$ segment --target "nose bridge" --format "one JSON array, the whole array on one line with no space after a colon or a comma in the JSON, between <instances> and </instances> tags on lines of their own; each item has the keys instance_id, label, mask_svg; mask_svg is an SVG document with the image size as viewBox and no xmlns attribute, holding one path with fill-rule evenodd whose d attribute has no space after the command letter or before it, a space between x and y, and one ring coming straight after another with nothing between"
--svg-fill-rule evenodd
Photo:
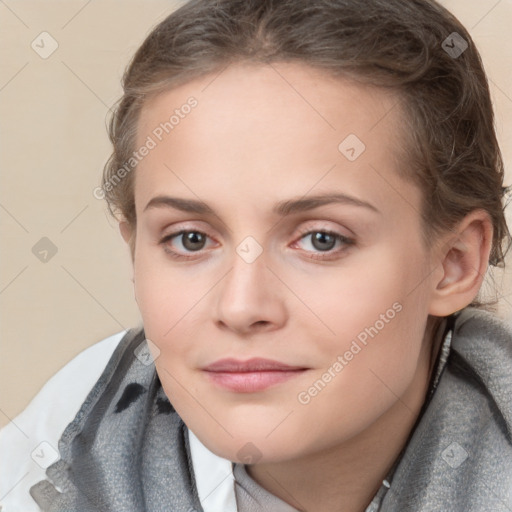
<instances>
[{"instance_id":1,"label":"nose bridge","mask_svg":"<svg viewBox=\"0 0 512 512\"><path fill-rule=\"evenodd\" d=\"M284 310L280 298L280 292L277 282L268 268L268 255L255 240L245 239L237 247L231 260L231 268L220 287L217 296L217 320L229 327L236 330L245 330L255 323L260 323L278 324L282 322L284 317Z\"/></svg>"},{"instance_id":2,"label":"nose bridge","mask_svg":"<svg viewBox=\"0 0 512 512\"><path fill-rule=\"evenodd\" d=\"M231 270L227 276L228 286L238 293L258 292L253 286L258 285L264 286L266 279L266 274L269 272L267 266L270 254L267 248L263 248L266 242L264 231L253 223L244 225L242 221L242 211L237 221L237 223L231 234L241 240L238 244L233 246L233 252L230 259ZM257 215L255 211L245 212L246 218ZM253 287L253 290L246 290L245 286ZM250 234L252 232L254 236Z\"/></svg>"},{"instance_id":3,"label":"nose bridge","mask_svg":"<svg viewBox=\"0 0 512 512\"><path fill-rule=\"evenodd\" d=\"M266 290L268 283L267 255L262 249L259 255L254 253L255 249L248 242L242 242L236 249L231 262L231 269L226 278L224 286L224 293L240 300L244 300L248 304L254 303L267 294L271 290Z\"/></svg>"}]
</instances>

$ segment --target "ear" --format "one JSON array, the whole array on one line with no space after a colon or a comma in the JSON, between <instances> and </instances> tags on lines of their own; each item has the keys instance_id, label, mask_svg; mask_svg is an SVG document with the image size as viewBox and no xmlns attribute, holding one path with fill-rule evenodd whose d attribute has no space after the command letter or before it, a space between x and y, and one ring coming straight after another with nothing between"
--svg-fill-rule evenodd
<instances>
[{"instance_id":1,"label":"ear","mask_svg":"<svg viewBox=\"0 0 512 512\"><path fill-rule=\"evenodd\" d=\"M120 232L125 242L129 244L132 234L132 228L129 224L128 222L123 220L119 222L119 226Z\"/></svg>"},{"instance_id":2,"label":"ear","mask_svg":"<svg viewBox=\"0 0 512 512\"><path fill-rule=\"evenodd\" d=\"M436 278L431 296L429 314L436 316L447 316L465 307L472 302L477 295L487 271L493 236L493 226L489 214L484 210L479 209L469 213L444 239L443 249L438 252L437 263L440 267L440 271L435 273Z\"/></svg>"},{"instance_id":3,"label":"ear","mask_svg":"<svg viewBox=\"0 0 512 512\"><path fill-rule=\"evenodd\" d=\"M135 228L126 221L122 219L119 223L119 228L122 236L124 240L129 246L132 263L134 262L135 252Z\"/></svg>"}]
</instances>

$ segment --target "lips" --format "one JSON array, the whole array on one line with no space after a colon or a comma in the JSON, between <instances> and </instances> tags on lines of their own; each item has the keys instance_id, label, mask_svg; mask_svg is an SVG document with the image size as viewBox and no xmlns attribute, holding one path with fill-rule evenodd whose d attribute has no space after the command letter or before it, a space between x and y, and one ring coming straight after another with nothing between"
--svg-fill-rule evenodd
<instances>
[{"instance_id":1,"label":"lips","mask_svg":"<svg viewBox=\"0 0 512 512\"><path fill-rule=\"evenodd\" d=\"M261 391L267 388L289 380L301 374L308 369L304 367L291 366L278 361L260 358L254 358L244 361L233 359L225 359L219 360L209 365L203 369L209 379L215 384L228 390L240 393L249 393Z\"/></svg>"},{"instance_id":2,"label":"lips","mask_svg":"<svg viewBox=\"0 0 512 512\"><path fill-rule=\"evenodd\" d=\"M285 371L305 369L304 367L291 366L277 361L261 358L254 358L244 361L229 358L216 361L203 369L206 371L217 372L230 372L234 373L266 371Z\"/></svg>"}]
</instances>

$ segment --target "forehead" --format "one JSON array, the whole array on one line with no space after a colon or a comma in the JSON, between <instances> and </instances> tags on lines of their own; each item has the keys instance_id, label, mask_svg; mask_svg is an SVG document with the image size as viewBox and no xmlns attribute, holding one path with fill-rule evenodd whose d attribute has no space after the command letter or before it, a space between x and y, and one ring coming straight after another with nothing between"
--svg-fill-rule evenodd
<instances>
[{"instance_id":1,"label":"forehead","mask_svg":"<svg viewBox=\"0 0 512 512\"><path fill-rule=\"evenodd\" d=\"M250 130L252 136L261 135L266 141L273 136L272 125L280 128L287 127L289 135L304 135L308 130L310 135L320 136L331 132L338 137L348 130L368 138L381 135L383 130L375 129L386 117L387 128L391 124L398 128L401 115L397 95L389 91L339 77L335 77L325 71L297 63L280 63L266 64L239 63L228 65L216 73L209 74L157 95L144 103L138 125L138 140L160 123L168 120L175 110L179 110L191 95L198 99L199 108L194 109L194 115L186 124L191 125L200 117L194 128L226 131L235 126L245 128L244 133ZM177 124L173 129L172 136L180 136Z\"/></svg>"},{"instance_id":2,"label":"forehead","mask_svg":"<svg viewBox=\"0 0 512 512\"><path fill-rule=\"evenodd\" d=\"M219 189L220 182L224 193L278 199L280 191L286 190L289 195L303 195L314 187L325 189L339 186L354 194L362 194L383 206L397 193L397 187L409 187L410 202L419 201L418 191L400 179L397 173L403 141L401 127L402 113L396 96L383 90L331 76L324 72L301 64L279 63L270 65L232 64L215 74L205 76L160 94L145 103L140 116L137 133L137 147L143 146L150 137L155 146L139 164L136 173L136 203L140 204L165 188L177 187L189 196L193 185L195 195L208 194ZM190 103L190 98L194 98L195 107L183 107Z\"/></svg>"}]
</instances>

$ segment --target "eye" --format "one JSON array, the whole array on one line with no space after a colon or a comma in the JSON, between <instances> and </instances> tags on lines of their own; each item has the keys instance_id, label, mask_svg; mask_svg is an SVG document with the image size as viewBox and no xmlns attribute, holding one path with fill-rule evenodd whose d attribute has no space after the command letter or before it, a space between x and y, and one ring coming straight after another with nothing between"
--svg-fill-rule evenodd
<instances>
[{"instance_id":1,"label":"eye","mask_svg":"<svg viewBox=\"0 0 512 512\"><path fill-rule=\"evenodd\" d=\"M303 232L299 241L310 241L305 244L307 252L312 252L311 257L315 259L330 259L339 255L346 250L349 246L354 244L354 240L346 237L339 233L329 230L310 230ZM332 250L337 246L338 246L338 250Z\"/></svg>"},{"instance_id":2,"label":"eye","mask_svg":"<svg viewBox=\"0 0 512 512\"><path fill-rule=\"evenodd\" d=\"M348 238L337 232L325 229L313 229L302 231L300 239L293 245L297 245L302 241L310 241L303 244L306 246L305 252L309 253L309 257L313 259L333 259L340 256L351 245L356 242L352 239ZM205 250L209 236L203 232L196 230L181 230L164 236L158 243L163 246L165 252L170 255L173 259L182 260L188 260L195 259L201 256L201 251ZM194 256L193 253L199 253Z\"/></svg>"},{"instance_id":3,"label":"eye","mask_svg":"<svg viewBox=\"0 0 512 512\"><path fill-rule=\"evenodd\" d=\"M180 253L190 253L199 252L203 250L209 237L208 235L200 231L194 230L182 230L167 235L160 240L159 244L163 245L165 251L172 257L176 259L188 259L192 257ZM171 247L177 247L177 251ZM170 243L175 240L174 244Z\"/></svg>"}]
</instances>

